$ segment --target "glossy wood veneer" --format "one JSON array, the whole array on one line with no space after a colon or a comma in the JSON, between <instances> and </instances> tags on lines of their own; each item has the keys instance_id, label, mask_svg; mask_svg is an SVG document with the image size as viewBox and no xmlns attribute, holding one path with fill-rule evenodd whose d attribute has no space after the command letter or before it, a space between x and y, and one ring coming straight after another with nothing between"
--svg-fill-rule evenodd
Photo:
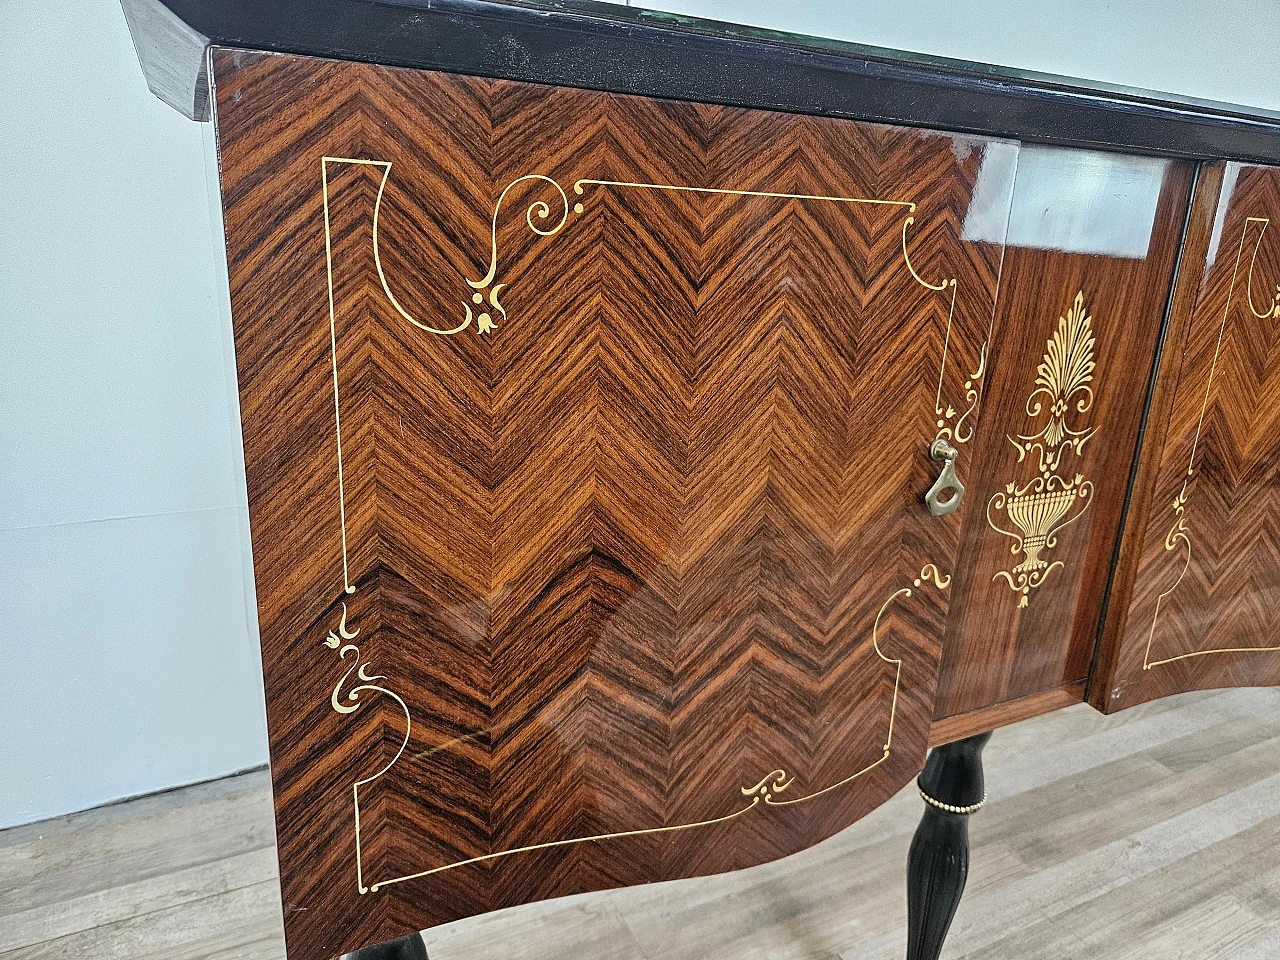
<instances>
[{"instance_id":1,"label":"glossy wood veneer","mask_svg":"<svg viewBox=\"0 0 1280 960\"><path fill-rule=\"evenodd\" d=\"M840 829L905 785L922 765L960 518L931 518L920 501L939 469L926 452L935 437L969 436L995 296L1001 244L964 240L964 218L983 165L1013 162L1017 146L861 124L281 56L216 51L213 67L286 927L292 958L314 960L461 916L545 897L742 867L788 854Z\"/></svg>"},{"instance_id":2,"label":"glossy wood veneer","mask_svg":"<svg viewBox=\"0 0 1280 960\"><path fill-rule=\"evenodd\" d=\"M1096 707L1109 712L1156 698L1195 689L1280 683L1280 643L1274 599L1280 589L1276 525L1280 504L1280 250L1274 227L1280 220L1280 168L1230 163L1207 168L1196 197L1167 337L1134 486L1133 505L1119 558L1090 698Z\"/></svg>"},{"instance_id":3,"label":"glossy wood veneer","mask_svg":"<svg viewBox=\"0 0 1280 960\"><path fill-rule=\"evenodd\" d=\"M949 743L1035 717L1081 702L1085 699L1085 683L1078 682L1032 694L940 719L935 720L930 729L930 747Z\"/></svg>"},{"instance_id":4,"label":"glossy wood veneer","mask_svg":"<svg viewBox=\"0 0 1280 960\"><path fill-rule=\"evenodd\" d=\"M1193 169L1189 164L1090 154L1062 164L1049 155L1035 168L1021 161L996 314L983 419L976 447L966 517L943 653L935 715L938 720L1075 687L1087 678L1146 394L1186 214ZM1059 211L1040 209L1047 195L1072 214L1074 249L1055 249L1042 229ZM1098 180L1120 184L1138 182L1129 196L1150 196L1151 205L1117 203L1113 192L1089 193ZM1114 239L1146 214L1150 232L1125 246ZM1025 505L1035 496L1060 499L1057 505ZM1077 216L1070 203L1097 208Z\"/></svg>"}]
</instances>

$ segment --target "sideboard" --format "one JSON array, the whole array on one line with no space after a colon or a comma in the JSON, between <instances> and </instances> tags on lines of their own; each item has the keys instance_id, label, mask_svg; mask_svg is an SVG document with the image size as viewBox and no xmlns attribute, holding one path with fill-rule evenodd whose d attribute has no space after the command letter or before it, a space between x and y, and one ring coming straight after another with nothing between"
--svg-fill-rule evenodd
<instances>
[{"instance_id":1,"label":"sideboard","mask_svg":"<svg viewBox=\"0 0 1280 960\"><path fill-rule=\"evenodd\" d=\"M542 898L749 867L797 851L848 826L916 778L926 811L908 863L911 960L936 959L967 873L966 819L982 806L981 746L998 726L1084 700L1105 713L1187 690L1280 683L1280 652L1268 601L1279 587L1280 293L1280 116L587 3L124 0L148 83L175 108L216 125L288 947L296 960L422 955L404 936L427 926Z\"/></svg>"}]
</instances>

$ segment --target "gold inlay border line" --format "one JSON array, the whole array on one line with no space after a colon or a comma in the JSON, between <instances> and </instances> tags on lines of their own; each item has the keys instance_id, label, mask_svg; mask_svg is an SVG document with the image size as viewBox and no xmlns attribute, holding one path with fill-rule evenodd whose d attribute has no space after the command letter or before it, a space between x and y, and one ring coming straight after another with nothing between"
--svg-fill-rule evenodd
<instances>
[{"instance_id":1,"label":"gold inlay border line","mask_svg":"<svg viewBox=\"0 0 1280 960\"><path fill-rule=\"evenodd\" d=\"M844 779L801 796L780 798L796 781L782 769L775 769L750 786L741 788L742 795L749 803L726 815L692 822L570 838L523 846L445 864L410 874L365 885L364 874L360 802L360 790L386 774L401 759L411 739L412 715L404 700L392 690L379 684L387 676L368 673L371 662L362 658L359 648L348 641L355 639L360 630L348 628L345 602L339 626L327 634L323 645L339 651L340 660L346 660L349 654L355 658L330 695L331 708L343 715L353 714L365 705L360 693L382 694L394 700L405 716L405 732L400 745L392 759L373 774L353 782L352 791L358 893L376 893L389 886L425 877L459 867L492 861L513 855L575 844L685 830L725 823L763 806L782 807L804 803L848 785L882 764L890 757L901 681L902 659L886 656L879 646L879 627L885 612L895 600L911 598L914 590L927 583L944 590L949 588L952 577L942 575L935 564L926 562L910 587L899 588L883 602L876 615L872 631L873 650L881 660L894 666L894 685L887 731L881 754L878 758ZM361 683L344 691L345 686L354 673Z\"/></svg>"},{"instance_id":2,"label":"gold inlay border line","mask_svg":"<svg viewBox=\"0 0 1280 960\"><path fill-rule=\"evenodd\" d=\"M1255 305L1252 290L1253 275L1257 257L1270 222L1268 217L1248 216L1243 226L1209 373L1206 384L1188 465L1179 492L1172 502L1173 520L1164 541L1165 552L1173 552L1181 547L1185 549L1183 566L1174 583L1157 597L1144 654L1143 671L1182 660L1221 653L1253 653L1280 651L1280 644L1258 647L1235 647L1200 650L1152 661L1151 652L1163 602L1179 587L1189 569L1192 559L1193 541L1186 513L1192 490L1191 485L1197 474L1196 457L1214 381L1249 229L1252 224L1262 224L1253 248L1246 279L1246 300L1253 315L1260 320L1280 317L1280 285L1268 310L1259 311Z\"/></svg>"},{"instance_id":3,"label":"gold inlay border line","mask_svg":"<svg viewBox=\"0 0 1280 960\"><path fill-rule=\"evenodd\" d=\"M772 770L753 785L740 788L747 805L720 817L686 823L557 840L500 851L369 884L365 883L361 829L360 791L385 775L402 757L411 739L412 713L401 696L379 682L387 677L369 673L370 665L353 642L360 630L348 627L345 601L339 624L327 634L323 645L338 651L340 660L355 659L330 694L331 708L343 716L355 713L366 703L360 694L381 694L395 701L405 716L405 735L393 759L372 775L354 781L352 791L358 893L362 895L455 868L490 861L517 854L580 843L685 830L729 822L755 809L798 805L848 785L890 758L901 681L902 659L887 657L878 645L881 620L893 601L910 598L924 583L945 591L952 581L932 563L925 563L909 586L896 590L881 605L872 624L873 649L881 661L894 666L894 686L882 755L848 777L802 796L781 797L796 781L782 769ZM374 208L372 238L375 266L387 300L406 321L427 333L442 336L458 335L475 323L477 335L496 329L495 312L505 320L508 314L498 299L508 284L494 282L498 273L498 219L506 194L519 183L536 181L550 184L560 197L565 211L548 228L538 225L551 216L551 206L539 199L526 208L525 219L529 229L547 238L563 230L570 210L566 193L554 179L536 173L514 179L499 195L491 219L489 268L481 279L465 281L474 291L470 301L483 309L478 318L465 300L463 322L452 327L437 327L412 316L395 297L381 262L379 236L381 206L392 167L392 161L324 156L320 158L339 496L344 594L355 594L349 571L341 435L328 170L329 163L344 163L382 168ZM931 292L950 291L947 324L935 402L938 436L967 443L973 432L962 433L961 426L977 407L980 383L985 370L987 343L982 345L978 370L970 374L965 386L968 407L951 426L946 422L959 411L940 402L956 302L957 280L952 277L934 285L921 277L910 261L907 236L917 208L914 202L583 179L574 183L575 195L581 196L588 185L619 189L644 189L790 200L837 202L898 207L906 211L901 232L903 261L914 281ZM353 674L360 683L343 691ZM581 214L585 206L575 202L572 212ZM426 751L448 748L449 743Z\"/></svg>"}]
</instances>

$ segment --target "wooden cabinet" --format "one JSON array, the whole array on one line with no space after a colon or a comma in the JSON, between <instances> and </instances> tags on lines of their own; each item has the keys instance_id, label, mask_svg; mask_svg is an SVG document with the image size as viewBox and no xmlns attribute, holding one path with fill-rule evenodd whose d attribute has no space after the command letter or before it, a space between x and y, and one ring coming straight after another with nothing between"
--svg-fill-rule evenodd
<instances>
[{"instance_id":1,"label":"wooden cabinet","mask_svg":"<svg viewBox=\"0 0 1280 960\"><path fill-rule=\"evenodd\" d=\"M1161 358L1113 595L1115 599L1102 641L1092 703L1107 712L1175 693L1213 687L1280 684L1280 643L1275 622L1275 599L1280 587L1277 536L1280 524L1280 243L1274 232L1280 220L1280 168L1229 162L1206 167L1196 194L1167 337Z\"/></svg>"},{"instance_id":2,"label":"wooden cabinet","mask_svg":"<svg viewBox=\"0 0 1280 960\"><path fill-rule=\"evenodd\" d=\"M308 6L124 0L150 84L189 116L216 115L289 955L315 960L469 914L563 894L734 869L784 856L842 829L911 781L927 749L1085 698L1106 712L1186 689L1280 682L1280 651L1269 613L1277 587L1280 282L1280 168L1203 157L1280 161L1280 121L1242 111L825 42L594 8L322 0ZM912 908L913 943L940 943L964 879L956 820L982 806L979 738L934 752L924 778L932 823L911 858L934 919ZM925 506L951 459L950 501Z\"/></svg>"},{"instance_id":3,"label":"wooden cabinet","mask_svg":"<svg viewBox=\"0 0 1280 960\"><path fill-rule=\"evenodd\" d=\"M1265 235L1280 194L1274 169L1232 164L1197 171L1195 164L855 122L291 56L217 50L211 56L287 928L292 957L317 958L459 917L546 897L740 868L792 853L845 827L912 780L928 747L1084 698L1105 600L1110 614L1092 699L1104 710L1199 686L1280 681L1266 610L1272 547L1273 376L1280 251ZM925 509L939 441L952 450L964 497L957 512Z\"/></svg>"},{"instance_id":4,"label":"wooden cabinet","mask_svg":"<svg viewBox=\"0 0 1280 960\"><path fill-rule=\"evenodd\" d=\"M794 852L842 828L908 783L922 765L963 514L932 516L921 501L942 467L928 455L935 439L954 444L963 478L976 430L1017 145L866 124L283 56L217 51L212 58L287 932L292 956L306 960L477 912L551 896L743 867ZM979 215L999 228L965 235Z\"/></svg>"}]
</instances>

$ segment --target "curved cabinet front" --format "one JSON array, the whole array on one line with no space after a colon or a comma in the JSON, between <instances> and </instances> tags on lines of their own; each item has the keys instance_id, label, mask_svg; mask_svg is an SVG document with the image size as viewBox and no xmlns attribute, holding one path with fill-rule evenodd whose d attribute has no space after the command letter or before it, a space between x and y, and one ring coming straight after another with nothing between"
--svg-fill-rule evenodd
<instances>
[{"instance_id":1,"label":"curved cabinet front","mask_svg":"<svg viewBox=\"0 0 1280 960\"><path fill-rule=\"evenodd\" d=\"M922 501L941 468L928 454L938 438L953 446L963 482L980 401L1017 145L906 129L283 56L215 50L213 75L289 955L312 960L476 912L557 895L740 868L791 853L844 827L906 784L923 763L961 515L931 516Z\"/></svg>"},{"instance_id":2,"label":"curved cabinet front","mask_svg":"<svg viewBox=\"0 0 1280 960\"><path fill-rule=\"evenodd\" d=\"M1206 168L1197 191L1133 496L1134 502L1113 587L1113 605L1103 637L1091 700L1108 712L1167 695L1204 688L1280 684L1280 642L1275 617L1280 581L1277 533L1280 528L1280 231L1280 168L1227 162Z\"/></svg>"}]
</instances>

